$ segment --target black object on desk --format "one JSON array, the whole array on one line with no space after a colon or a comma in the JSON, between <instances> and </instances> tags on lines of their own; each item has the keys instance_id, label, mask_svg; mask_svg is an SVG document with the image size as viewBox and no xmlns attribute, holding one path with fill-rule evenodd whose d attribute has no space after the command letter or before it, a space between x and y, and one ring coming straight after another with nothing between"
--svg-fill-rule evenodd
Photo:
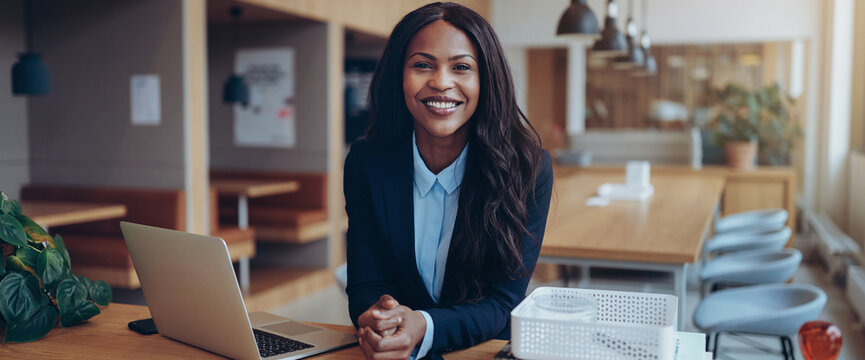
<instances>
[{"instance_id":1,"label":"black object on desk","mask_svg":"<svg viewBox=\"0 0 865 360\"><path fill-rule=\"evenodd\" d=\"M144 335L148 335L157 334L158 332L152 318L147 318L149 319L144 319L132 321L128 323L128 327L132 330Z\"/></svg>"}]
</instances>

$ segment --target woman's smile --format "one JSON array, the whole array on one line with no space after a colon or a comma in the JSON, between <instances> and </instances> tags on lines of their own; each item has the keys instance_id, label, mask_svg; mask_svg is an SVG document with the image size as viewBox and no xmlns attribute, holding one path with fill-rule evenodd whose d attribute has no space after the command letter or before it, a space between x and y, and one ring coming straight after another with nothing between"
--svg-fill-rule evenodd
<instances>
[{"instance_id":1,"label":"woman's smile","mask_svg":"<svg viewBox=\"0 0 865 360\"><path fill-rule=\"evenodd\" d=\"M430 96L420 101L428 108L426 109L436 115L443 116L447 116L452 114L457 111L457 107L463 104L463 102L446 96Z\"/></svg>"}]
</instances>

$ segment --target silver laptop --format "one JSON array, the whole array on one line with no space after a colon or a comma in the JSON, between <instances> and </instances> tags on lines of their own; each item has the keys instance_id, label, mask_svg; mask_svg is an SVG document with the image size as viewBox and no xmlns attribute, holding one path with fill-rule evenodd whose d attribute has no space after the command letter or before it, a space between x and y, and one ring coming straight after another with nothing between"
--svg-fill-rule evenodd
<instances>
[{"instance_id":1,"label":"silver laptop","mask_svg":"<svg viewBox=\"0 0 865 360\"><path fill-rule=\"evenodd\" d=\"M354 336L294 321L264 312L247 313L225 242L219 238L187 233L125 222L121 222L120 226L156 327L160 334L184 343L231 358L242 359L298 359L358 343Z\"/></svg>"}]
</instances>

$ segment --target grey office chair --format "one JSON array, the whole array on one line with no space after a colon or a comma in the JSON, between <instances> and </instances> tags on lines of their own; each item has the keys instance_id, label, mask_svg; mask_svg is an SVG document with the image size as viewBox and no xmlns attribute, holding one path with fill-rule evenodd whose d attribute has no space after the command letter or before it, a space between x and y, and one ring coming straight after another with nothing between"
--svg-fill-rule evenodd
<instances>
[{"instance_id":1,"label":"grey office chair","mask_svg":"<svg viewBox=\"0 0 865 360\"><path fill-rule=\"evenodd\" d=\"M795 249L784 249L779 251L771 250L760 250L737 252L718 257L706 263L700 271L701 289L705 297L705 289L714 289L718 285L751 285L775 283L782 283L792 278L801 263L802 257L801 252Z\"/></svg>"},{"instance_id":2,"label":"grey office chair","mask_svg":"<svg viewBox=\"0 0 865 360\"><path fill-rule=\"evenodd\" d=\"M738 251L763 249L770 250L778 250L782 249L789 239L792 234L792 230L788 227L782 227L780 230L756 232L738 232L724 233L716 235L709 241L705 244L703 255L733 252Z\"/></svg>"},{"instance_id":3,"label":"grey office chair","mask_svg":"<svg viewBox=\"0 0 865 360\"><path fill-rule=\"evenodd\" d=\"M712 293L703 299L696 308L693 319L695 325L707 333L707 351L713 351L713 358L717 358L720 332L739 332L764 335L777 336L781 338L782 354L785 359L795 360L795 350L789 335L796 334L802 324L817 318L827 301L826 293L814 286L801 284L770 284L722 290ZM710 341L714 333L714 344Z\"/></svg>"},{"instance_id":4,"label":"grey office chair","mask_svg":"<svg viewBox=\"0 0 865 360\"><path fill-rule=\"evenodd\" d=\"M737 213L726 216L718 220L715 225L715 234L719 234L731 232L763 232L780 230L785 224L788 218L788 212L784 209L762 209Z\"/></svg>"},{"instance_id":5,"label":"grey office chair","mask_svg":"<svg viewBox=\"0 0 865 360\"><path fill-rule=\"evenodd\" d=\"M346 288L347 284L347 265L348 264L344 263L337 267L334 271L334 276L338 286L344 292Z\"/></svg>"}]
</instances>

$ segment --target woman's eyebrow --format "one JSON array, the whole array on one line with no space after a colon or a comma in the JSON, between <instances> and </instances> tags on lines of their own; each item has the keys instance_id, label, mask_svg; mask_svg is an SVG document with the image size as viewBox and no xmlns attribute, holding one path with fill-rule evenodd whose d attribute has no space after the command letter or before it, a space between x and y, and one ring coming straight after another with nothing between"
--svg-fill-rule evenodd
<instances>
[{"instance_id":1,"label":"woman's eyebrow","mask_svg":"<svg viewBox=\"0 0 865 360\"><path fill-rule=\"evenodd\" d=\"M466 57L470 58L473 60L477 61L472 55L468 54L461 54L459 55L451 56L448 61L452 61Z\"/></svg>"},{"instance_id":2,"label":"woman's eyebrow","mask_svg":"<svg viewBox=\"0 0 865 360\"><path fill-rule=\"evenodd\" d=\"M421 56L434 61L438 59L434 56L430 54L422 52L417 52L410 55L409 58L416 56ZM468 54L461 54L459 55L455 55L448 58L449 61L452 61L466 57L470 58L473 60L477 61L472 55Z\"/></svg>"}]
</instances>

